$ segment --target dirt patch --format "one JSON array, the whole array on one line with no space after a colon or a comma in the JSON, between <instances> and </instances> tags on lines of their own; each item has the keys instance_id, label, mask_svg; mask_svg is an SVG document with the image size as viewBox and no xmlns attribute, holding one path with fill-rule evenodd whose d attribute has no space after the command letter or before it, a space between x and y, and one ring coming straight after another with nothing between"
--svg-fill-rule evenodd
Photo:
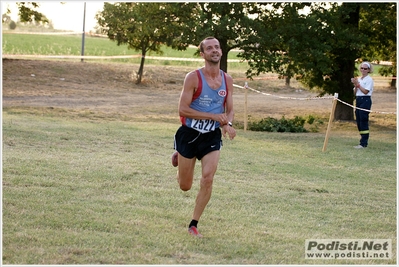
<instances>
[{"instance_id":1,"label":"dirt patch","mask_svg":"<svg viewBox=\"0 0 399 267\"><path fill-rule=\"evenodd\" d=\"M178 120L177 108L179 96L186 73L194 68L188 67L146 65L144 78L141 84L136 84L134 72L138 70L138 65L127 64L43 60L25 60L3 59L3 107L23 107L60 108L68 110L97 112L111 114L118 114L128 117L161 117ZM328 117L331 110L331 99L311 100L300 100L317 96L301 87L294 81L291 88L285 87L283 80L278 80L274 75L263 75L260 80L248 81L251 88L262 91L264 95L249 90L247 98L248 108L248 114L254 118L270 116L274 117L298 115L303 116L311 114ZM373 111L396 112L396 91L383 86L376 88L373 97ZM242 88L234 87L234 99L236 115L236 120L243 121L244 116L245 92ZM243 73L228 72L233 76L235 84L242 86L245 81Z\"/></svg>"}]
</instances>

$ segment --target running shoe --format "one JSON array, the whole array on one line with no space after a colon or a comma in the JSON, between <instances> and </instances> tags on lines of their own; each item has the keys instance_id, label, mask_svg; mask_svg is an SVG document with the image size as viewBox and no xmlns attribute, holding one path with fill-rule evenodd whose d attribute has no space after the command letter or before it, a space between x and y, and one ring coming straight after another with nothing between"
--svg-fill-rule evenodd
<instances>
[{"instance_id":1,"label":"running shoe","mask_svg":"<svg viewBox=\"0 0 399 267\"><path fill-rule=\"evenodd\" d=\"M172 154L172 158L171 161L173 166L176 167L178 166L178 153L177 151Z\"/></svg>"},{"instance_id":2,"label":"running shoe","mask_svg":"<svg viewBox=\"0 0 399 267\"><path fill-rule=\"evenodd\" d=\"M191 226L188 230L189 234L200 238L203 237L198 231L196 227L195 226Z\"/></svg>"}]
</instances>

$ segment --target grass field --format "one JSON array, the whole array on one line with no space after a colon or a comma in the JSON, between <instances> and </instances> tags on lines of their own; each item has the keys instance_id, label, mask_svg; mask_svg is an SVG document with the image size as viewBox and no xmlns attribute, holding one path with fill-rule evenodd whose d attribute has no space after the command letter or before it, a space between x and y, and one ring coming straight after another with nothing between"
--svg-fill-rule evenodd
<instances>
[{"instance_id":1,"label":"grass field","mask_svg":"<svg viewBox=\"0 0 399 267\"><path fill-rule=\"evenodd\" d=\"M13 34L12 31L3 30L2 39L2 54L19 55L39 55L68 56L80 56L82 51L82 35L65 35L25 34ZM113 56L136 55L140 54L140 51L128 49L126 45L117 46L116 42L104 38L85 36L84 56ZM195 56L196 48L190 47L183 51L179 51L166 47L162 47L162 55L155 54L154 52L149 52L146 56L157 56L177 58L199 58L199 56ZM199 63L187 61L183 61L161 60L147 59L146 64L176 65L181 66L191 66L196 67ZM136 64L140 64L140 58L129 58L127 59L86 59L86 61L101 61ZM246 71L248 67L247 63L228 62L228 69L237 69ZM234 60L238 59L239 51L229 51L228 58ZM374 72L372 76L378 75L379 65L374 65Z\"/></svg>"},{"instance_id":2,"label":"grass field","mask_svg":"<svg viewBox=\"0 0 399 267\"><path fill-rule=\"evenodd\" d=\"M326 152L321 152L323 134L289 134L245 132L240 130L235 141L225 141L220 164L215 180L213 196L200 222L200 229L206 238L196 239L187 234L186 228L190 218L198 185L198 167L193 188L190 192L180 192L175 177L176 169L170 165L170 156L173 151L173 135L177 125L169 123L148 123L129 121L110 121L84 117L80 119L37 114L21 113L6 108L3 112L3 264L347 264L396 264L396 256L390 260L304 260L304 239L326 238L357 239L392 239L396 252L396 150L394 134L381 132L375 134L374 149L357 150L347 149L358 139L350 136L336 136L329 142L335 144Z\"/></svg>"},{"instance_id":3,"label":"grass field","mask_svg":"<svg viewBox=\"0 0 399 267\"><path fill-rule=\"evenodd\" d=\"M19 55L38 55L69 56L80 56L82 51L82 35L65 35L25 34L2 33L2 44L3 54ZM139 55L142 52L129 49L124 45L118 46L116 42L105 38L85 36L84 56L112 56ZM162 55L152 52L148 52L147 56L157 56L177 58L200 58L199 56L195 56L196 48L190 47L183 51L178 51L165 46L162 50ZM195 66L199 63L186 61L157 60L147 59L146 64L176 65L187 66ZM86 59L89 61L109 61L123 63L131 63L136 64L140 63L141 58L129 58L127 59ZM248 64L231 62L228 67L235 68L246 68ZM237 59L238 51L229 51L229 59Z\"/></svg>"},{"instance_id":4,"label":"grass field","mask_svg":"<svg viewBox=\"0 0 399 267\"><path fill-rule=\"evenodd\" d=\"M65 97L65 101L70 101L79 96L89 103L97 94L113 101L112 94L105 94L108 88L114 89L115 98L126 93L138 99L128 104L133 112L123 113L102 112L98 109L57 107L54 103L41 107L34 101L29 105L3 106L2 117L2 265L52 264L73 265L91 264L124 265L146 264L295 265L393 265L397 263L397 161L396 116L375 115L371 125L372 143L367 149L356 150L351 147L358 143L359 138L351 123L337 123L329 140L327 151L321 152L326 132L308 133L269 133L238 130L236 140L224 140L219 167L215 177L213 195L199 223L199 229L205 238L199 239L186 234L199 184L200 170L198 161L192 190L185 192L180 190L175 178L176 169L171 166L170 157L173 152L173 136L179 124L176 113L168 114L171 104L166 85L174 76L163 81L155 68L146 85L136 88L124 81L121 73L116 80L109 79L109 88L100 75L78 79L67 72L66 65L37 70L32 67L25 70L15 67L3 80L7 99L52 99ZM305 259L305 239L392 239L393 259L342 259L316 260ZM133 106L143 99L149 102L144 109ZM67 83L60 83L55 72L61 72ZM112 74L114 70L107 66L106 70ZM32 68L37 79L31 78ZM104 73L101 68L96 75Z\"/></svg>"}]
</instances>

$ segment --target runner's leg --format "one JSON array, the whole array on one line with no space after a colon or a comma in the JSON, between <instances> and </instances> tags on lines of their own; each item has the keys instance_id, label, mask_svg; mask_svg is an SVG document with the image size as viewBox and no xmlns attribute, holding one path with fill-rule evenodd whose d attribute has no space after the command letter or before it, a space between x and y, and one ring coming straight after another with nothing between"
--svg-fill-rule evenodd
<instances>
[{"instance_id":1,"label":"runner's leg","mask_svg":"<svg viewBox=\"0 0 399 267\"><path fill-rule=\"evenodd\" d=\"M196 161L195 157L190 159L182 156L181 156L179 152L178 159L178 168L177 179L180 186L181 190L186 191L190 190L192 186L193 182L194 174L194 169Z\"/></svg>"},{"instance_id":2,"label":"runner's leg","mask_svg":"<svg viewBox=\"0 0 399 267\"><path fill-rule=\"evenodd\" d=\"M197 195L195 209L194 207L193 219L198 221L210 199L212 191L212 187L214 175L216 171L220 156L220 150L216 150L218 151L213 151L204 156L201 160L202 170L202 176L200 182L200 189Z\"/></svg>"}]
</instances>

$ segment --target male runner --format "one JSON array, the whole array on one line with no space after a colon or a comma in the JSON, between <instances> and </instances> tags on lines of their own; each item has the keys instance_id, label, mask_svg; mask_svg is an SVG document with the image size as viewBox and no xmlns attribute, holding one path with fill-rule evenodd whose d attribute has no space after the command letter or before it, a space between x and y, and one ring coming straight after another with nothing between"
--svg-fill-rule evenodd
<instances>
[{"instance_id":1,"label":"male runner","mask_svg":"<svg viewBox=\"0 0 399 267\"><path fill-rule=\"evenodd\" d=\"M197 228L198 222L211 196L213 179L216 171L222 146L222 135L226 138L226 132L231 140L236 136L236 131L232 126L232 122L234 117L233 102L233 81L231 76L220 70L220 61L222 54L219 41L213 37L208 37L201 42L199 46L201 56L205 62L205 66L197 70L191 71L186 75L179 101L179 113L182 124L177 131L174 138L175 142L174 146L176 151L172 156L172 164L179 167L177 177L181 189L184 191L190 190L193 184L194 168L197 159L201 160L202 174L200 182L200 188L197 196L192 219L188 227L188 231L191 235L202 237Z\"/></svg>"}]
</instances>

